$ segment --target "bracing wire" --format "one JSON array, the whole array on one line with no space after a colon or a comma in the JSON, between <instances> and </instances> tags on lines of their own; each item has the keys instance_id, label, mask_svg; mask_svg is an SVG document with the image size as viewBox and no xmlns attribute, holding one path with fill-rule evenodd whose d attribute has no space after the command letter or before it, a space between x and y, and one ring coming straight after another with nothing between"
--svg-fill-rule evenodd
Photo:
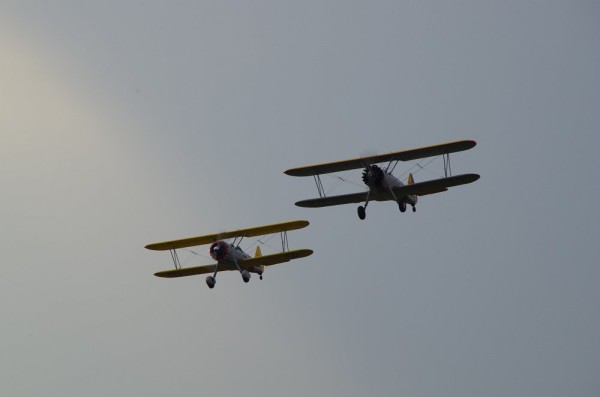
<instances>
[{"instance_id":1,"label":"bracing wire","mask_svg":"<svg viewBox=\"0 0 600 397\"><path fill-rule=\"evenodd\" d=\"M180 262L182 265L187 264L196 256L206 259L211 260L213 259L209 256L194 250L188 249L182 248L184 249L180 249L180 251L188 252L185 258Z\"/></svg>"},{"instance_id":2,"label":"bracing wire","mask_svg":"<svg viewBox=\"0 0 600 397\"><path fill-rule=\"evenodd\" d=\"M424 161L420 161L416 163L410 168L402 174L399 176L401 180L402 179L407 175L412 172L414 174L416 174L421 171L426 171L431 173L437 176L442 178L444 176L435 172L428 168L427 167L433 162L441 156L437 156L432 158L427 159L423 165L422 162ZM415 170L416 168L416 171L412 171Z\"/></svg>"},{"instance_id":3,"label":"bracing wire","mask_svg":"<svg viewBox=\"0 0 600 397\"><path fill-rule=\"evenodd\" d=\"M268 243L272 240L272 239L278 235L279 234L272 234L265 238L260 238L254 239L255 241L250 242L244 249L245 252L247 252L252 248L256 246L265 246L276 251L280 251L278 250L280 249Z\"/></svg>"},{"instance_id":4,"label":"bracing wire","mask_svg":"<svg viewBox=\"0 0 600 397\"><path fill-rule=\"evenodd\" d=\"M340 176L328 174L325 174L329 177L336 180L338 182L332 186L326 192L328 196L333 190L334 190L341 185L341 184L346 183L353 185L360 188L364 188L364 185L362 184L357 183L347 178L349 178L349 177L357 172L357 170L353 170L343 175L345 176Z\"/></svg>"},{"instance_id":5,"label":"bracing wire","mask_svg":"<svg viewBox=\"0 0 600 397\"><path fill-rule=\"evenodd\" d=\"M243 250L247 252L252 248L259 245L268 247L273 250L278 251L280 250L280 246L279 248L269 243L277 234L273 234L265 238L251 239L255 241L249 241ZM179 262L182 266L187 264L196 256L210 261L214 260L211 257L196 250L187 249L183 248L178 251L186 252L188 254Z\"/></svg>"}]
</instances>

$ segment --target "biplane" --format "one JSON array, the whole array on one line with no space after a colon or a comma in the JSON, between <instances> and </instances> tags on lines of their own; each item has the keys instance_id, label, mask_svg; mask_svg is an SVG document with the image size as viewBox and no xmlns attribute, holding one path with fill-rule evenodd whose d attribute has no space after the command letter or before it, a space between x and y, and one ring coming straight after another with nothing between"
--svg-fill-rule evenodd
<instances>
[{"instance_id":1,"label":"biplane","mask_svg":"<svg viewBox=\"0 0 600 397\"><path fill-rule=\"evenodd\" d=\"M287 231L301 229L308 226L310 222L303 220L291 221L230 231L182 239L150 244L145 247L150 250L170 251L176 269L157 272L154 276L171 278L213 273L205 279L209 288L214 288L218 271L240 271L243 281L247 283L250 279L250 273L257 273L262 281L265 267L312 255L313 251L309 249L289 250ZM281 242L281 252L263 256L258 244L253 258L239 247L244 237L256 237L271 234L280 234ZM182 268L177 251L179 249L204 245L210 244L209 254L217 263L193 267Z\"/></svg>"},{"instance_id":2,"label":"biplane","mask_svg":"<svg viewBox=\"0 0 600 397\"><path fill-rule=\"evenodd\" d=\"M409 204L416 212L417 197L446 191L451 187L471 183L479 179L480 175L471 173L459 175L452 175L450 164L450 154L473 148L477 143L472 140L463 140L442 144L395 152L340 161L288 169L284 173L291 176L313 176L320 197L296 202L296 206L313 208L355 203L365 203L357 208L358 215L361 220L366 218L366 208L370 201L394 201L398 204L400 212L405 212ZM409 173L406 184L392 174L398 162L414 160L437 156L443 156L444 177L437 179L420 182L415 182L412 173ZM320 175L363 168L362 180L368 189L364 192L331 196L327 196ZM377 165L380 163L389 163L385 167Z\"/></svg>"}]
</instances>

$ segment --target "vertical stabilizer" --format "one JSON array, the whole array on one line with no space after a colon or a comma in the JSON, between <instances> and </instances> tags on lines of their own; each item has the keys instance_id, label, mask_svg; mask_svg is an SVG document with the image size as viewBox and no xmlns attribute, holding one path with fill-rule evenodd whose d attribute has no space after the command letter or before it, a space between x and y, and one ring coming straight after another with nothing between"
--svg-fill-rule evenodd
<instances>
[{"instance_id":1,"label":"vertical stabilizer","mask_svg":"<svg viewBox=\"0 0 600 397\"><path fill-rule=\"evenodd\" d=\"M265 266L263 265L259 265L258 268L258 273L260 276L261 281L263 277L262 275L264 271ZM259 245L258 247L257 245L255 253L255 257L261 257L262 255L262 253Z\"/></svg>"},{"instance_id":2,"label":"vertical stabilizer","mask_svg":"<svg viewBox=\"0 0 600 397\"><path fill-rule=\"evenodd\" d=\"M414 179L412 173L409 173L408 179L407 181L407 185L411 185L414 184Z\"/></svg>"}]
</instances>

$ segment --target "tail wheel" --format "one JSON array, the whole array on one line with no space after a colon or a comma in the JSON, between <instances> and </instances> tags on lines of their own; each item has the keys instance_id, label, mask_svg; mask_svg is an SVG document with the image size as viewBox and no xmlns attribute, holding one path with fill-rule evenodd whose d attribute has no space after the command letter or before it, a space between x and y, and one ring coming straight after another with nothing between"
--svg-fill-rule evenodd
<instances>
[{"instance_id":1,"label":"tail wheel","mask_svg":"<svg viewBox=\"0 0 600 397\"><path fill-rule=\"evenodd\" d=\"M363 220L366 218L366 212L365 207L361 206L360 205L357 209L357 212L360 219Z\"/></svg>"}]
</instances>

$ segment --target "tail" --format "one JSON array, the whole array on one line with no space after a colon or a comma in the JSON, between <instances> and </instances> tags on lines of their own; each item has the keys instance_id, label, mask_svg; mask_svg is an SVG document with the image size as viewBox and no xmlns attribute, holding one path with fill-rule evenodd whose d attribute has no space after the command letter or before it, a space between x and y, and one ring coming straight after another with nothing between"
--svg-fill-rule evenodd
<instances>
[{"instance_id":1,"label":"tail","mask_svg":"<svg viewBox=\"0 0 600 397\"><path fill-rule=\"evenodd\" d=\"M257 245L255 253L255 257L261 257L262 255L262 253L259 245L258 247ZM258 266L259 270L260 277L262 280L262 274L264 271L264 265L260 265Z\"/></svg>"},{"instance_id":2,"label":"tail","mask_svg":"<svg viewBox=\"0 0 600 397\"><path fill-rule=\"evenodd\" d=\"M416 210L416 207L415 207L418 201L418 196L413 194L413 195L408 196L408 202L412 207L413 212L417 211ZM415 183L414 180L412 173L409 173L409 175L407 181L407 185L411 185Z\"/></svg>"}]
</instances>

